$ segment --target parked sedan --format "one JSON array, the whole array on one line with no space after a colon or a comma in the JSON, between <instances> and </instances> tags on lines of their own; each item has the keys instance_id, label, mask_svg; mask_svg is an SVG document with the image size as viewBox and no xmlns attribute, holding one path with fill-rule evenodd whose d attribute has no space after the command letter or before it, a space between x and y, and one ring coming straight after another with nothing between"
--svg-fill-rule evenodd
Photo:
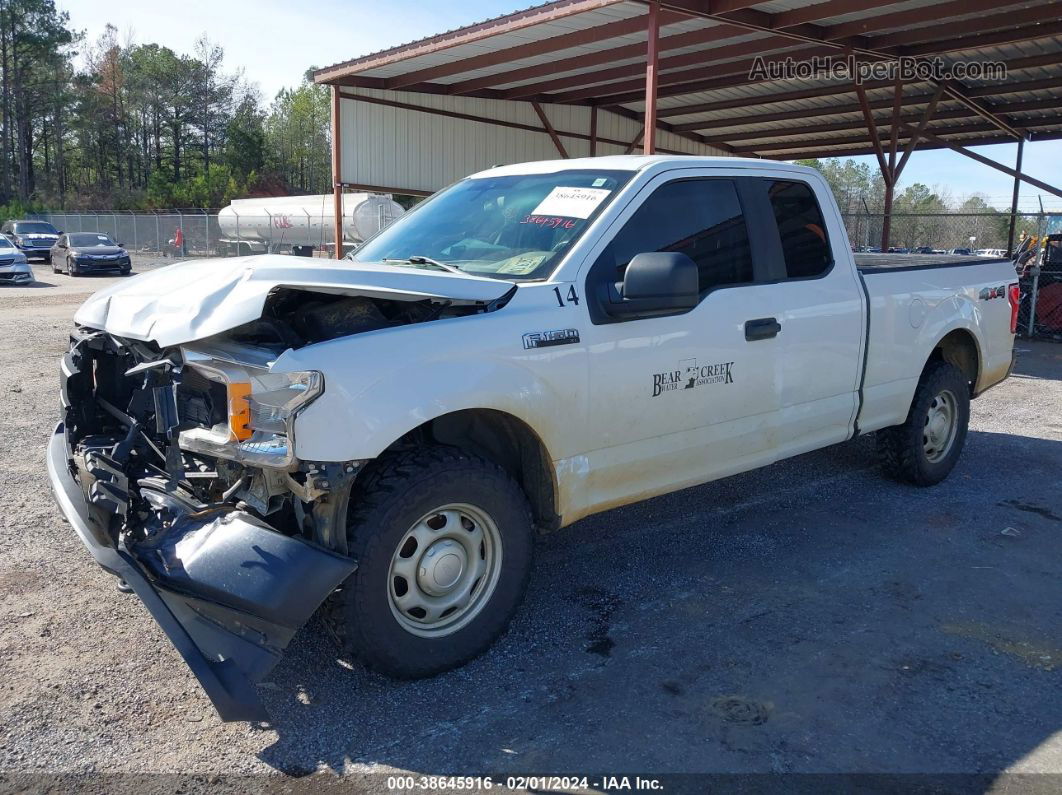
<instances>
[{"instance_id":1,"label":"parked sedan","mask_svg":"<svg viewBox=\"0 0 1062 795\"><path fill-rule=\"evenodd\" d=\"M0 284L31 284L34 280L34 275L25 254L18 249L8 238L0 235Z\"/></svg>"},{"instance_id":2,"label":"parked sedan","mask_svg":"<svg viewBox=\"0 0 1062 795\"><path fill-rule=\"evenodd\" d=\"M0 229L0 233L13 243L27 258L38 257L49 263L51 255L51 249L61 233L50 223L37 220L16 220L12 219L4 222Z\"/></svg>"},{"instance_id":3,"label":"parked sedan","mask_svg":"<svg viewBox=\"0 0 1062 795\"><path fill-rule=\"evenodd\" d=\"M130 274L131 264L128 252L106 235L101 233L82 232L64 234L59 237L52 249L51 258L53 272L58 273L64 269L69 276L76 276L89 273L116 272L125 275Z\"/></svg>"}]
</instances>

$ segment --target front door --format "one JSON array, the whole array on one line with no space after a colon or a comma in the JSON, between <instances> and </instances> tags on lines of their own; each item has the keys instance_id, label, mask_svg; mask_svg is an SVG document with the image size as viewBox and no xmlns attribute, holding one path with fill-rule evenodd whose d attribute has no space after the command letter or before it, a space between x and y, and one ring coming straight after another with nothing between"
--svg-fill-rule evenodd
<instances>
[{"instance_id":1,"label":"front door","mask_svg":"<svg viewBox=\"0 0 1062 795\"><path fill-rule=\"evenodd\" d=\"M701 300L692 311L665 317L636 317L612 323L598 315L587 329L590 370L589 437L594 447L588 454L587 507L596 511L769 463L774 457L778 387L776 378L779 341L754 323L768 316L768 285L756 283L758 241L751 239L742 208L744 183L730 178L665 176L649 184L610 228L594 261L586 290L590 302L602 270L618 283L630 258L642 252L679 251L691 257L699 267Z\"/></svg>"}]
</instances>

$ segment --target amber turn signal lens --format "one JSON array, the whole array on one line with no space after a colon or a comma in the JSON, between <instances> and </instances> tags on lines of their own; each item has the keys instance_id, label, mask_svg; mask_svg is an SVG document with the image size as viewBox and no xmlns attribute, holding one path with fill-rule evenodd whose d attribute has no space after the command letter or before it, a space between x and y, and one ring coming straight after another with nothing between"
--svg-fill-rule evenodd
<instances>
[{"instance_id":1,"label":"amber turn signal lens","mask_svg":"<svg viewBox=\"0 0 1062 795\"><path fill-rule=\"evenodd\" d=\"M253 430L249 425L251 416L249 399L251 392L251 384L244 382L228 383L229 423L230 429L235 439L241 441L248 439L252 436Z\"/></svg>"}]
</instances>

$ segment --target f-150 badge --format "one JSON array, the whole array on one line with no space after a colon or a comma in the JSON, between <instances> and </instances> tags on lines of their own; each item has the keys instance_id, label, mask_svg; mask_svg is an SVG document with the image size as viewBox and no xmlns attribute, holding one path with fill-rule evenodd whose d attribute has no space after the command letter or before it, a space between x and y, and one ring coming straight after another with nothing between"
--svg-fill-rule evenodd
<instances>
[{"instance_id":1,"label":"f-150 badge","mask_svg":"<svg viewBox=\"0 0 1062 795\"><path fill-rule=\"evenodd\" d=\"M579 330L571 329L566 329L527 333L523 335L523 348L530 349L580 343Z\"/></svg>"}]
</instances>

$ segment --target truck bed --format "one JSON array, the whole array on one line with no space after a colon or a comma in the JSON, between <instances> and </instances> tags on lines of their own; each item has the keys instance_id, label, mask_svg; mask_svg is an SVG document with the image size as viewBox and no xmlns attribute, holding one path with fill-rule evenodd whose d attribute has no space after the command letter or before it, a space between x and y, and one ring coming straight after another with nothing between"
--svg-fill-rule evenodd
<instances>
[{"instance_id":1,"label":"truck bed","mask_svg":"<svg viewBox=\"0 0 1062 795\"><path fill-rule=\"evenodd\" d=\"M954 267L1002 261L1010 261L1005 258L970 255L924 254L854 253L853 257L859 270L865 273L871 273L884 271L911 270L945 267Z\"/></svg>"}]
</instances>

